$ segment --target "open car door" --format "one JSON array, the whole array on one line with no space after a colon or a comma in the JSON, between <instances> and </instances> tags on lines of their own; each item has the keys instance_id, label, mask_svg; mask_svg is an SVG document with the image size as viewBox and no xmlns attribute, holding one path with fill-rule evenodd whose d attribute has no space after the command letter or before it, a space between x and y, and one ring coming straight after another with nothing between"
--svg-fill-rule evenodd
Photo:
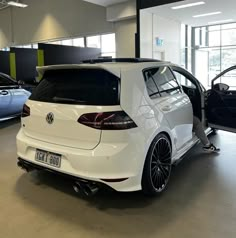
<instances>
[{"instance_id":1,"label":"open car door","mask_svg":"<svg viewBox=\"0 0 236 238\"><path fill-rule=\"evenodd\" d=\"M232 132L236 132L236 65L225 70L214 78L212 81L211 88L207 93L206 108L206 115L208 122L208 126L212 128L219 129Z\"/></svg>"}]
</instances>

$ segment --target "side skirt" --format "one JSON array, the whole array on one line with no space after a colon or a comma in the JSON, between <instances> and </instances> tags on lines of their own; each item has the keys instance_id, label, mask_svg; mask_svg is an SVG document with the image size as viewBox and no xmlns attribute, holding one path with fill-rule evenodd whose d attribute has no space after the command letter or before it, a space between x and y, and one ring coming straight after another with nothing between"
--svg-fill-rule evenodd
<instances>
[{"instance_id":1,"label":"side skirt","mask_svg":"<svg viewBox=\"0 0 236 238\"><path fill-rule=\"evenodd\" d=\"M192 148L201 141L193 134L193 137L191 141L187 143L184 147L180 149L176 155L172 158L173 163L171 164L175 165L178 165L185 157L185 156L190 150ZM207 128L205 131L206 134L208 135L212 133L214 131L210 128Z\"/></svg>"}]
</instances>

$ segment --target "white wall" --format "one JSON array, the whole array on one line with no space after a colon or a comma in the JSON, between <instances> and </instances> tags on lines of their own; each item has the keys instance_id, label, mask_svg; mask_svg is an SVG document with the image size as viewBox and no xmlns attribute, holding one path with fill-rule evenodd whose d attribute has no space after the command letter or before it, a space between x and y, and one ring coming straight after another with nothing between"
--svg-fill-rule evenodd
<instances>
[{"instance_id":1,"label":"white wall","mask_svg":"<svg viewBox=\"0 0 236 238\"><path fill-rule=\"evenodd\" d=\"M0 39L1 48L6 45L6 41L9 43L13 41L16 44L25 44L33 42L46 41L44 40L68 37L90 35L101 33L106 33L114 31L112 23L107 22L106 17L106 8L104 7L78 0L68 0L64 1L60 0L25 0L24 2L30 6L24 9L16 8L12 8L13 28L13 39L11 39L11 34L9 34L10 20L10 8L0 11L0 32L4 30L6 40L4 40Z\"/></svg>"},{"instance_id":2,"label":"white wall","mask_svg":"<svg viewBox=\"0 0 236 238\"><path fill-rule=\"evenodd\" d=\"M0 48L8 46L26 44L60 38L83 36L114 32L116 33L117 57L135 57L135 45L136 19L132 16L134 18L115 22L107 22L106 8L104 7L78 0L25 0L24 2L30 6L24 9L12 8L13 30L11 32L11 10L10 8L0 11ZM135 0L131 0L126 7L129 9L124 12L134 13L128 10L133 6ZM115 18L119 15L117 11L117 15L110 15L111 18ZM126 19L127 14L124 15L120 14Z\"/></svg>"},{"instance_id":3,"label":"white wall","mask_svg":"<svg viewBox=\"0 0 236 238\"><path fill-rule=\"evenodd\" d=\"M136 16L136 0L130 0L128 1L123 3L117 4L107 7L107 20L110 21L119 21L121 20L135 18Z\"/></svg>"},{"instance_id":4,"label":"white wall","mask_svg":"<svg viewBox=\"0 0 236 238\"><path fill-rule=\"evenodd\" d=\"M121 21L114 23L116 35L116 43L117 53L117 57L135 57L135 43L136 23L136 19L132 19L128 20Z\"/></svg>"},{"instance_id":5,"label":"white wall","mask_svg":"<svg viewBox=\"0 0 236 238\"><path fill-rule=\"evenodd\" d=\"M181 63L181 32L181 23L167 18L160 17L156 15L153 15L153 55L155 59L155 55L159 55L159 52L163 52L165 56L165 60L170 61L174 63L179 64ZM158 37L163 40L163 46L157 46L155 43L155 38Z\"/></svg>"},{"instance_id":6,"label":"white wall","mask_svg":"<svg viewBox=\"0 0 236 238\"><path fill-rule=\"evenodd\" d=\"M10 13L10 9L8 9L0 11L0 48L2 48L8 45L8 42L10 42L11 36L11 30Z\"/></svg>"},{"instance_id":7,"label":"white wall","mask_svg":"<svg viewBox=\"0 0 236 238\"><path fill-rule=\"evenodd\" d=\"M173 62L173 63L180 64L181 50L181 23L167 18L160 17L151 13L147 11L143 10L140 15L140 53L141 57L148 58L153 58L160 59ZM157 37L163 40L163 46L156 46L156 37ZM162 56L163 58L159 58Z\"/></svg>"},{"instance_id":8,"label":"white wall","mask_svg":"<svg viewBox=\"0 0 236 238\"><path fill-rule=\"evenodd\" d=\"M153 56L153 21L152 14L144 10L140 12L140 56L144 58L152 58Z\"/></svg>"}]
</instances>

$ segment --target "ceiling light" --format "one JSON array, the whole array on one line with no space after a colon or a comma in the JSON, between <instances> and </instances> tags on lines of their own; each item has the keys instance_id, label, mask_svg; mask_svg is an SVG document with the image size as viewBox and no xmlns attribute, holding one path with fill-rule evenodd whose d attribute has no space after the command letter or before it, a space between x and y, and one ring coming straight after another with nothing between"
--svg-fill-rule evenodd
<instances>
[{"instance_id":1,"label":"ceiling light","mask_svg":"<svg viewBox=\"0 0 236 238\"><path fill-rule=\"evenodd\" d=\"M10 1L6 3L8 4L8 5L22 8L28 7L28 5L26 4L21 3L12 1Z\"/></svg>"},{"instance_id":2,"label":"ceiling light","mask_svg":"<svg viewBox=\"0 0 236 238\"><path fill-rule=\"evenodd\" d=\"M181 5L173 7L170 7L174 10L181 9L191 7L197 6L205 4L205 2L201 1L202 2L198 2L187 4Z\"/></svg>"},{"instance_id":3,"label":"ceiling light","mask_svg":"<svg viewBox=\"0 0 236 238\"><path fill-rule=\"evenodd\" d=\"M232 22L235 20L233 19L225 19L227 20L222 20L216 21L208 22L208 24L214 24L223 23Z\"/></svg>"},{"instance_id":4,"label":"ceiling light","mask_svg":"<svg viewBox=\"0 0 236 238\"><path fill-rule=\"evenodd\" d=\"M196 18L209 16L221 14L223 12L217 11L219 12L214 12L202 14L193 16L193 18Z\"/></svg>"}]
</instances>

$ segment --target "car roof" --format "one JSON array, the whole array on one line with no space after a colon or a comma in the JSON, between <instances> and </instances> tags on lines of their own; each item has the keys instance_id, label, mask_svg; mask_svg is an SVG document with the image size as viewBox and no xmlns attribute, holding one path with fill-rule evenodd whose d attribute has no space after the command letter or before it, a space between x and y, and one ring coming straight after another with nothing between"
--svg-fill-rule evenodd
<instances>
[{"instance_id":1,"label":"car roof","mask_svg":"<svg viewBox=\"0 0 236 238\"><path fill-rule=\"evenodd\" d=\"M153 67L155 66L170 65L172 64L169 62L161 61L150 59L143 59L138 61L134 61L137 59L135 58L131 60L129 59L125 61L124 59L120 60L114 59L109 60L111 61L105 60L96 60L84 61L84 63L78 64L74 64L54 65L39 67L37 67L37 71L42 75L47 71L65 69L78 69L85 68L92 69L90 68L97 69L103 69L109 72L110 72L118 77L120 77L120 75L121 71L128 70L135 70Z\"/></svg>"}]
</instances>

